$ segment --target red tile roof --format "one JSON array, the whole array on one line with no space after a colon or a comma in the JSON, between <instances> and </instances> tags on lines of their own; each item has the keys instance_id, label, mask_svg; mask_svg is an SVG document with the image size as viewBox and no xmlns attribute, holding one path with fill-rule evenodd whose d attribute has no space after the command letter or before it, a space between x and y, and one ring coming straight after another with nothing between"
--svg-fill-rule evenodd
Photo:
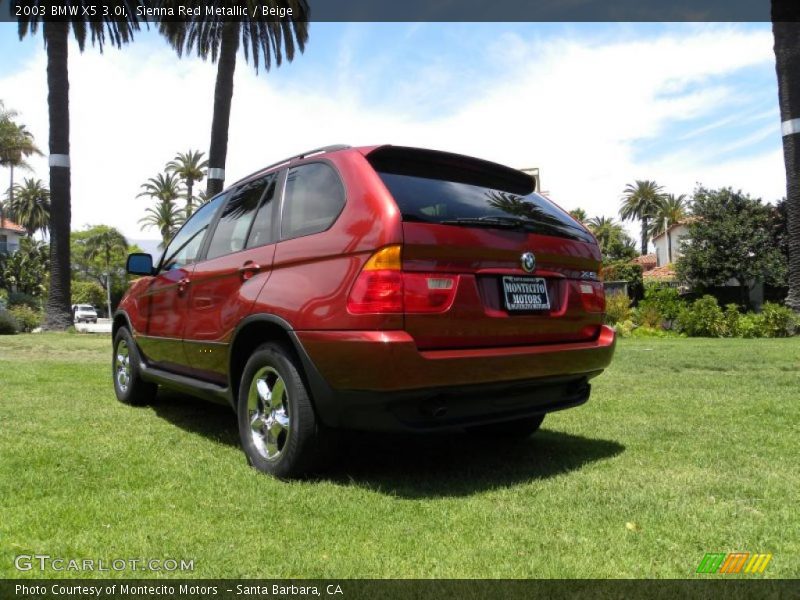
<instances>
[{"instance_id":1,"label":"red tile roof","mask_svg":"<svg viewBox=\"0 0 800 600\"><path fill-rule=\"evenodd\" d=\"M4 218L0 220L0 229L3 229L17 232L18 233L26 233L26 229L23 227L7 219Z\"/></svg>"},{"instance_id":2,"label":"red tile roof","mask_svg":"<svg viewBox=\"0 0 800 600\"><path fill-rule=\"evenodd\" d=\"M647 280L672 280L676 278L676 274L672 265L669 264L651 269L643 273L643 278Z\"/></svg>"},{"instance_id":3,"label":"red tile roof","mask_svg":"<svg viewBox=\"0 0 800 600\"><path fill-rule=\"evenodd\" d=\"M641 265L643 267L643 271L648 271L656 267L657 261L656 254L649 254L645 255L641 255L631 260L632 263Z\"/></svg>"}]
</instances>

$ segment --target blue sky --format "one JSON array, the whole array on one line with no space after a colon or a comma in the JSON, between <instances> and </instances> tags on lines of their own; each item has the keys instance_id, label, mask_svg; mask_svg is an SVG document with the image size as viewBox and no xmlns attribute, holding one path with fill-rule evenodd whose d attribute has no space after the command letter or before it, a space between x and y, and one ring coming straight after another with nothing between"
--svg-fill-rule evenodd
<instances>
[{"instance_id":1,"label":"blue sky","mask_svg":"<svg viewBox=\"0 0 800 600\"><path fill-rule=\"evenodd\" d=\"M292 63L258 76L241 60L237 66L228 169L229 181L292 153L330 143L418 145L472 154L518 167L540 167L544 188L565 208L582 206L591 214L616 215L621 189L634 178L654 178L673 193L690 193L697 182L712 186L731 185L773 202L785 193L770 24L468 24L396 24L312 23L307 51ZM140 183L152 176L180 149L207 149L215 67L194 58L179 60L154 32L145 32L123 53L109 48L103 56L90 47L81 57L74 48L70 58L72 115L73 227L102 222L118 226L131 238L156 238L156 231L142 232L137 224L147 200L135 198ZM0 98L19 113L44 149L47 144L47 115L43 44L39 36L19 42L15 24L0 23ZM31 161L37 177L47 180L46 159Z\"/></svg>"}]
</instances>

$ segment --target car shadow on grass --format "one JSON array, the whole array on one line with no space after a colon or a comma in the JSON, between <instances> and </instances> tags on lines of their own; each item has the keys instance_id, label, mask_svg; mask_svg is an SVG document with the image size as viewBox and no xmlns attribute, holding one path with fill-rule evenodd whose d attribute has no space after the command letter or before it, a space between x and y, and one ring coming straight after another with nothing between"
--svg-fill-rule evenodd
<instances>
[{"instance_id":1,"label":"car shadow on grass","mask_svg":"<svg viewBox=\"0 0 800 600\"><path fill-rule=\"evenodd\" d=\"M355 485L407 498L424 498L448 496L464 496L489 490L515 486L579 470L588 464L615 456L624 451L624 446L614 441L580 436L547 429L546 427L527 439L518 440L481 437L473 434L401 435L354 433L343 445L337 463L329 468L322 478L344 485Z\"/></svg>"},{"instance_id":2,"label":"car shadow on grass","mask_svg":"<svg viewBox=\"0 0 800 600\"><path fill-rule=\"evenodd\" d=\"M465 496L489 490L524 484L579 470L592 463L619 455L625 450L624 446L612 440L585 437L547 429L545 419L545 428L525 440L496 439L484 436L461 434L443 434L427 435L350 432L343 433L337 458L315 480L346 486L357 486L395 496L418 498ZM235 416L229 408L169 392L162 392L151 407L159 417L189 432L238 447L239 440Z\"/></svg>"}]
</instances>

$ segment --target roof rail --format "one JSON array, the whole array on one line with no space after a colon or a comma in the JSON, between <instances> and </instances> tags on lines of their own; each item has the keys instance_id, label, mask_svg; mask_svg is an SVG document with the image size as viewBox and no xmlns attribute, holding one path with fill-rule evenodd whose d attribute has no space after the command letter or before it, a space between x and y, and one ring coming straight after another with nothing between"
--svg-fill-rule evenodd
<instances>
[{"instance_id":1,"label":"roof rail","mask_svg":"<svg viewBox=\"0 0 800 600\"><path fill-rule=\"evenodd\" d=\"M298 160L314 155L337 151L347 149L351 147L351 146L343 144L332 145L326 146L311 150L305 152L294 156L281 162L290 162L294 160Z\"/></svg>"},{"instance_id":2,"label":"roof rail","mask_svg":"<svg viewBox=\"0 0 800 600\"><path fill-rule=\"evenodd\" d=\"M341 144L336 144L322 147L307 151L276 162L260 169L246 176L241 178L225 188L233 186L265 171L281 165L288 164L294 161L312 156L351 148L351 145Z\"/></svg>"}]
</instances>

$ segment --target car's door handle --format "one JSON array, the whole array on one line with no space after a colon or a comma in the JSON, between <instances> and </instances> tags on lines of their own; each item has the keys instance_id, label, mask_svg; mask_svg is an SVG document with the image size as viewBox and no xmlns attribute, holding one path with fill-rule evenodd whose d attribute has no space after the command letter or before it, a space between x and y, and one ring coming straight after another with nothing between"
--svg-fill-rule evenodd
<instances>
[{"instance_id":1,"label":"car's door handle","mask_svg":"<svg viewBox=\"0 0 800 600\"><path fill-rule=\"evenodd\" d=\"M183 278L177 282L177 290L178 294L182 294L185 293L186 289L191 281L187 278Z\"/></svg>"},{"instance_id":2,"label":"car's door handle","mask_svg":"<svg viewBox=\"0 0 800 600\"><path fill-rule=\"evenodd\" d=\"M243 280L247 280L251 278L261 270L261 266L253 261L246 261L238 270Z\"/></svg>"}]
</instances>

